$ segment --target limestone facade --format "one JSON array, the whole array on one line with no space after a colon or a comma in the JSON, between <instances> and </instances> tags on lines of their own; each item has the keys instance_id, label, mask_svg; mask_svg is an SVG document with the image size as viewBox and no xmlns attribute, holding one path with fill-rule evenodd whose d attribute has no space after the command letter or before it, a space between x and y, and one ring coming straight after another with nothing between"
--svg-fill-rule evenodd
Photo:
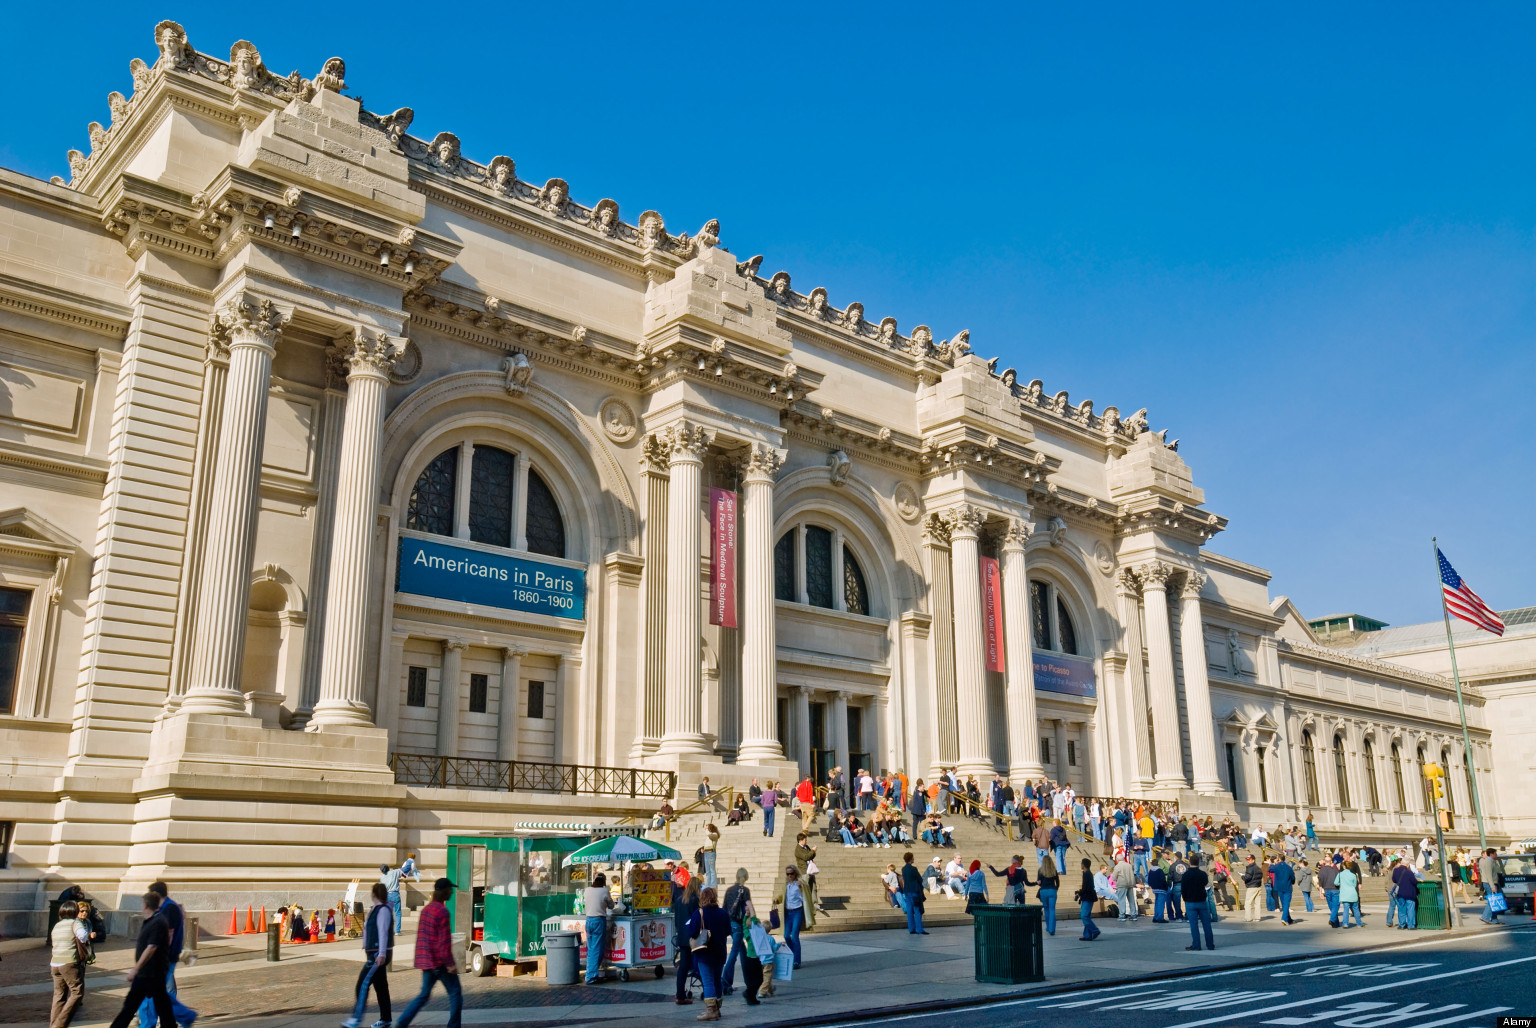
<instances>
[{"instance_id":1,"label":"limestone facade","mask_svg":"<svg viewBox=\"0 0 1536 1028\"><path fill-rule=\"evenodd\" d=\"M0 698L0 817L10 832L0 908L34 913L60 877L114 900L163 875L195 909L321 896L410 847L432 856L447 831L510 826L528 815L620 816L653 810L657 799L615 791L422 787L398 781L391 759L678 772L680 790L833 765L1053 776L1089 794L1179 797L1191 808L1292 822L1311 809L1323 825L1405 836L1423 833L1415 747L1463 760L1448 680L1321 647L1262 571L1206 549L1223 527L1171 441L1138 411L1071 398L972 353L968 333L904 327L728 253L715 221L690 234L648 210L629 222L610 199L584 207L563 180L521 181L511 158L471 159L450 132L413 135L410 109L375 115L348 95L340 59L312 78L274 75L245 40L225 59L197 51L169 21L155 28L156 61L133 61L131 94L111 93L109 126L91 125L91 153L70 152L70 182L0 172L0 627L6 635ZM737 496L735 627L710 618L711 489ZM1469 690L1478 777L1496 794L1484 695Z\"/></svg>"}]
</instances>

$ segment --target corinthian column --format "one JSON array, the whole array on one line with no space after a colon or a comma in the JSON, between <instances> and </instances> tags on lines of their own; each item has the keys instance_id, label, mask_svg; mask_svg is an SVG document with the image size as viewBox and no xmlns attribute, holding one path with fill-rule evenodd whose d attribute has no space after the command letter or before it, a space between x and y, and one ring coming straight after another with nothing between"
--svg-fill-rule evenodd
<instances>
[{"instance_id":1,"label":"corinthian column","mask_svg":"<svg viewBox=\"0 0 1536 1028\"><path fill-rule=\"evenodd\" d=\"M1218 770L1204 639L1202 614L1199 594L1207 577L1197 572L1189 572L1181 593L1182 600L1180 641L1183 663L1186 708L1188 715L1194 790L1203 793L1217 793L1222 791Z\"/></svg>"},{"instance_id":2,"label":"corinthian column","mask_svg":"<svg viewBox=\"0 0 1536 1028\"><path fill-rule=\"evenodd\" d=\"M663 434L670 451L671 482L669 490L666 605L666 694L663 737L656 752L663 754L701 754L708 753L701 730L701 676L700 657L701 607L700 583L701 537L699 495L703 454L711 439L706 429L680 421Z\"/></svg>"},{"instance_id":3,"label":"corinthian column","mask_svg":"<svg viewBox=\"0 0 1536 1028\"><path fill-rule=\"evenodd\" d=\"M1023 521L1010 521L1002 552L1003 613L1005 634L1007 719L1010 763L1009 778L1018 787L1026 780L1037 780L1045 776L1040 759L1037 711L1033 675L1029 604L1025 545L1028 532Z\"/></svg>"},{"instance_id":4,"label":"corinthian column","mask_svg":"<svg viewBox=\"0 0 1536 1028\"><path fill-rule=\"evenodd\" d=\"M991 775L995 770L988 754L990 737L985 689L985 667L979 559L979 529L984 519L983 513L971 505L963 504L950 512L955 632L955 674L957 701L959 752L958 770L960 774Z\"/></svg>"},{"instance_id":5,"label":"corinthian column","mask_svg":"<svg viewBox=\"0 0 1536 1028\"><path fill-rule=\"evenodd\" d=\"M1142 583L1146 641L1150 670L1149 690L1154 723L1156 787L1186 787L1182 767L1182 754L1171 631L1168 613L1166 587L1174 567L1160 561L1153 561L1136 568Z\"/></svg>"},{"instance_id":6,"label":"corinthian column","mask_svg":"<svg viewBox=\"0 0 1536 1028\"><path fill-rule=\"evenodd\" d=\"M743 589L739 598L743 615L742 670L742 739L737 756L738 763L748 764L783 760L784 754L774 731L776 688L776 641L773 560L773 509L774 477L783 459L777 451L765 446L753 445L744 461L743 496L744 545Z\"/></svg>"},{"instance_id":7,"label":"corinthian column","mask_svg":"<svg viewBox=\"0 0 1536 1028\"><path fill-rule=\"evenodd\" d=\"M276 343L288 318L273 302L242 294L217 313L217 325L227 333L230 359L206 532L202 533L207 543L196 602L192 667L182 711L233 714L246 713L240 685L248 611L251 569L270 376Z\"/></svg>"},{"instance_id":8,"label":"corinthian column","mask_svg":"<svg viewBox=\"0 0 1536 1028\"><path fill-rule=\"evenodd\" d=\"M334 348L329 356L345 368L347 392L330 552L319 699L309 725L372 725L371 712L364 698L366 606L361 600L368 594L378 483L384 398L389 372L399 354L398 346L385 333L358 327L351 340Z\"/></svg>"}]
</instances>

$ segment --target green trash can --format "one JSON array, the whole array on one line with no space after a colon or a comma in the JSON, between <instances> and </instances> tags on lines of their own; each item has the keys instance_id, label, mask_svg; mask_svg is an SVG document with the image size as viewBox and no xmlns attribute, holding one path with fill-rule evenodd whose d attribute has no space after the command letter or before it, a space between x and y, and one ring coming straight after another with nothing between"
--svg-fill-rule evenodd
<instances>
[{"instance_id":1,"label":"green trash can","mask_svg":"<svg viewBox=\"0 0 1536 1028\"><path fill-rule=\"evenodd\" d=\"M987 904L973 906L975 963L975 979L980 982L1003 984L1015 984L1044 981L1043 952L1043 908L1038 906Z\"/></svg>"},{"instance_id":2,"label":"green trash can","mask_svg":"<svg viewBox=\"0 0 1536 1028\"><path fill-rule=\"evenodd\" d=\"M1444 930L1447 926L1445 903L1441 880L1423 880L1418 883L1418 900L1416 914L1416 928L1421 929Z\"/></svg>"}]
</instances>

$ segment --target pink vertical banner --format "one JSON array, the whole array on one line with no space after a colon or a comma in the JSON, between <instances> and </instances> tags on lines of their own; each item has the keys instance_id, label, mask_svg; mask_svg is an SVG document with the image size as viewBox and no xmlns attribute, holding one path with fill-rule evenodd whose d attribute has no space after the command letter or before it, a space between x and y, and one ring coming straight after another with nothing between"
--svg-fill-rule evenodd
<instances>
[{"instance_id":1,"label":"pink vertical banner","mask_svg":"<svg viewBox=\"0 0 1536 1028\"><path fill-rule=\"evenodd\" d=\"M710 583L710 624L730 628L737 628L736 565L738 496L736 492L712 487L710 492L711 560Z\"/></svg>"},{"instance_id":2,"label":"pink vertical banner","mask_svg":"<svg viewBox=\"0 0 1536 1028\"><path fill-rule=\"evenodd\" d=\"M998 560L987 557L980 557L980 564L983 599L984 632L987 671L1001 672L1005 670L1003 628L1001 620L1002 610L1000 567Z\"/></svg>"}]
</instances>

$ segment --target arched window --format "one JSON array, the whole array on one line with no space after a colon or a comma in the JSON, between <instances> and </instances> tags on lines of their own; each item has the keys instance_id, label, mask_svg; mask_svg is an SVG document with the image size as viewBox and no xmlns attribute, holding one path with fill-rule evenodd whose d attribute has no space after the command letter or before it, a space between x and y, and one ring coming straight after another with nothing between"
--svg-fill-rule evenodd
<instances>
[{"instance_id":1,"label":"arched window","mask_svg":"<svg viewBox=\"0 0 1536 1028\"><path fill-rule=\"evenodd\" d=\"M406 528L438 535L452 535L454 530L454 507L457 481L458 447L444 451L431 461L418 478L410 494L406 522Z\"/></svg>"},{"instance_id":2,"label":"arched window","mask_svg":"<svg viewBox=\"0 0 1536 1028\"><path fill-rule=\"evenodd\" d=\"M1474 779L1474 769L1473 765L1475 759L1470 752L1464 762L1464 769L1467 783L1469 803L1474 804L1474 810L1477 810L1480 804L1474 797L1476 791L1476 787Z\"/></svg>"},{"instance_id":3,"label":"arched window","mask_svg":"<svg viewBox=\"0 0 1536 1028\"><path fill-rule=\"evenodd\" d=\"M1333 742L1333 748L1334 766L1338 790L1339 804L1341 808L1347 808L1351 806L1344 748L1344 744L1341 736L1335 735Z\"/></svg>"},{"instance_id":4,"label":"arched window","mask_svg":"<svg viewBox=\"0 0 1536 1028\"><path fill-rule=\"evenodd\" d=\"M566 557L566 543L563 519L553 493L537 472L529 470L527 490L528 494L526 524L527 548L529 552L561 558Z\"/></svg>"},{"instance_id":5,"label":"arched window","mask_svg":"<svg viewBox=\"0 0 1536 1028\"><path fill-rule=\"evenodd\" d=\"M1405 789L1402 772L1402 763L1399 745L1393 743L1390 749L1392 769L1394 778L1395 792L1398 812L1406 812L1406 800Z\"/></svg>"},{"instance_id":6,"label":"arched window","mask_svg":"<svg viewBox=\"0 0 1536 1028\"><path fill-rule=\"evenodd\" d=\"M774 567L775 599L787 602L797 602L797 593L795 569L797 562L797 546L798 532L791 530L783 535L775 546L774 555Z\"/></svg>"},{"instance_id":7,"label":"arched window","mask_svg":"<svg viewBox=\"0 0 1536 1028\"><path fill-rule=\"evenodd\" d=\"M1440 763L1444 777L1442 778L1444 793L1444 806L1447 811L1454 813L1453 789L1449 775L1451 769L1450 752L1449 747L1442 748Z\"/></svg>"},{"instance_id":8,"label":"arched window","mask_svg":"<svg viewBox=\"0 0 1536 1028\"><path fill-rule=\"evenodd\" d=\"M1428 780L1424 774L1427 762L1426 752L1423 745L1419 745L1416 750L1416 754L1418 777L1421 788L1422 810L1426 812L1430 811L1432 807L1431 796Z\"/></svg>"},{"instance_id":9,"label":"arched window","mask_svg":"<svg viewBox=\"0 0 1536 1028\"><path fill-rule=\"evenodd\" d=\"M533 468L527 468L526 496L516 496L520 462L527 461L523 456L494 446L465 444L443 451L424 468L411 489L404 527L415 531L470 540L478 543L506 548L525 547L529 552L562 558L566 556L565 528L559 505L545 480ZM467 509L459 509L459 483L467 478L469 484ZM523 516L525 539L516 538L518 514Z\"/></svg>"},{"instance_id":10,"label":"arched window","mask_svg":"<svg viewBox=\"0 0 1536 1028\"><path fill-rule=\"evenodd\" d=\"M867 587L862 569L850 549L845 545L842 551L844 575L843 587L846 610L851 613L865 615L869 613Z\"/></svg>"},{"instance_id":11,"label":"arched window","mask_svg":"<svg viewBox=\"0 0 1536 1028\"><path fill-rule=\"evenodd\" d=\"M1306 790L1308 805L1315 807L1320 805L1318 790L1315 750L1311 731L1303 731L1301 739L1304 774L1304 782Z\"/></svg>"},{"instance_id":12,"label":"arched window","mask_svg":"<svg viewBox=\"0 0 1536 1028\"><path fill-rule=\"evenodd\" d=\"M1376 763L1372 740L1368 736L1363 742L1363 757L1365 768L1365 773L1371 810L1381 810L1376 770Z\"/></svg>"},{"instance_id":13,"label":"arched window","mask_svg":"<svg viewBox=\"0 0 1536 1028\"><path fill-rule=\"evenodd\" d=\"M1065 603L1054 586L1044 581L1030 580L1031 623L1034 648L1074 655L1079 653L1075 627Z\"/></svg>"},{"instance_id":14,"label":"arched window","mask_svg":"<svg viewBox=\"0 0 1536 1028\"><path fill-rule=\"evenodd\" d=\"M832 534L827 528L808 524L805 528L805 576L807 601L810 605L827 608L834 607L832 560Z\"/></svg>"}]
</instances>

